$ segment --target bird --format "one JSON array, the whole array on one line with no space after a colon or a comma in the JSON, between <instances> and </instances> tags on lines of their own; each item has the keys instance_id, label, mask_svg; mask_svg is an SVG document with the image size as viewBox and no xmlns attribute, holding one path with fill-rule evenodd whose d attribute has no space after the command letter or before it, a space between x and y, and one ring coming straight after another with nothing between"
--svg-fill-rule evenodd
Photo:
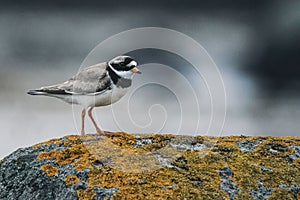
<instances>
[{"instance_id":1,"label":"bird","mask_svg":"<svg viewBox=\"0 0 300 200\"><path fill-rule=\"evenodd\" d=\"M81 119L81 135L85 136L85 127L84 129L86 111L87 112L98 134L103 135L110 133L106 132L99 128L93 116L92 111L95 107L107 106L120 100L127 92L132 84L132 80L135 74L141 74L138 68L137 63L132 57L125 55L120 55L106 62L99 63L82 69L75 75L63 83L42 87L38 89L29 90L27 93L30 95L41 95L58 98L70 104L77 104L82 106Z\"/></svg>"}]
</instances>

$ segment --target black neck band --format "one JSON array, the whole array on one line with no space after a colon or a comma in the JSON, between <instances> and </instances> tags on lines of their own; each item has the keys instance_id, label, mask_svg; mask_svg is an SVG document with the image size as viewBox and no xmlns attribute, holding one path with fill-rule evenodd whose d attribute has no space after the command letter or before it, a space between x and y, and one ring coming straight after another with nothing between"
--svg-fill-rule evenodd
<instances>
[{"instance_id":1,"label":"black neck band","mask_svg":"<svg viewBox=\"0 0 300 200\"><path fill-rule=\"evenodd\" d=\"M131 79L127 79L123 78L117 74L116 73L112 68L111 68L109 63L107 63L107 70L111 79L116 86L119 87L123 88L127 88L131 86L132 81Z\"/></svg>"},{"instance_id":2,"label":"black neck band","mask_svg":"<svg viewBox=\"0 0 300 200\"><path fill-rule=\"evenodd\" d=\"M111 68L109 63L107 63L107 70L109 74L110 77L115 85L117 84L117 82L122 78L114 72Z\"/></svg>"}]
</instances>

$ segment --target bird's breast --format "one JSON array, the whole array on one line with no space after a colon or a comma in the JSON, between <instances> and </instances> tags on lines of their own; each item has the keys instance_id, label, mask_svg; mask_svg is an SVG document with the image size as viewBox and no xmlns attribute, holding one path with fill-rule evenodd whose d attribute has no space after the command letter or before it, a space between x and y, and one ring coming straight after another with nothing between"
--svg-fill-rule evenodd
<instances>
[{"instance_id":1,"label":"bird's breast","mask_svg":"<svg viewBox=\"0 0 300 200\"><path fill-rule=\"evenodd\" d=\"M113 87L112 89L101 94L95 96L95 101L94 106L98 107L99 106L104 106L109 105L118 101L127 93L128 89L126 88L117 87Z\"/></svg>"}]
</instances>

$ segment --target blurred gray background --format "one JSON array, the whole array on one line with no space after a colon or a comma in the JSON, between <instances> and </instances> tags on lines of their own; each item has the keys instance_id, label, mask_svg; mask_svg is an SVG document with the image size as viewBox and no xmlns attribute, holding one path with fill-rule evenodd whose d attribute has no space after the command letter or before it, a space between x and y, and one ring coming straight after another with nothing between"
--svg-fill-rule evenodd
<instances>
[{"instance_id":1,"label":"blurred gray background","mask_svg":"<svg viewBox=\"0 0 300 200\"><path fill-rule=\"evenodd\" d=\"M73 107L52 98L33 97L26 94L27 90L64 81L76 73L87 54L99 43L110 36L132 28L148 26L155 26L173 29L188 35L201 44L208 52L220 70L225 83L227 98L227 116L223 131L223 135L299 135L300 125L299 121L300 117L299 93L300 85L300 2L296 0L282 1L277 0L241 1L225 0L221 2L215 0L209 1L197 0L193 1L165 0L143 1L139 0L117 1L66 0L56 1L45 0L9 1L0 1L0 122L1 126L0 157L1 158L18 148L56 137L60 137L68 134L77 134L80 120L80 107ZM138 109L136 120L140 120L152 104L174 105L166 108L170 117L163 128L158 131L165 133L173 133L173 127L178 125L178 114L174 98L161 88L151 87L137 99L137 109L146 104L147 109ZM184 68L189 64L175 56L164 52L149 49L131 53L141 64L151 62L163 63ZM98 108L96 111L97 119L105 130L118 131L119 127L113 118L109 108ZM204 119L200 121L199 134L205 134L206 115L205 108L203 112ZM125 110L126 102L118 102L120 117ZM154 110L152 117L158 124L162 116L160 111L156 116ZM87 120L88 132L94 132L91 123ZM188 134L190 124L185 123L185 134ZM133 84L138 84L143 77L136 78ZM188 120L193 124L193 116L185 116ZM128 131L135 132L134 126L128 126ZM146 124L149 119L147 114L145 118ZM147 71L146 66L142 66L142 70ZM156 74L170 78L166 74ZM150 78L144 73L144 77Z\"/></svg>"}]
</instances>

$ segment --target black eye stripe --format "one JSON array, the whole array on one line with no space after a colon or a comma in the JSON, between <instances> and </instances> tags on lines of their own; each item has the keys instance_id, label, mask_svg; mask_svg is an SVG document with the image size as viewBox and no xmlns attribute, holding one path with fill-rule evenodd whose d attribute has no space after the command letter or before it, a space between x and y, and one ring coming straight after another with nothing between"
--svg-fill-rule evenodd
<instances>
[{"instance_id":1,"label":"black eye stripe","mask_svg":"<svg viewBox=\"0 0 300 200\"><path fill-rule=\"evenodd\" d=\"M132 60L133 62L133 59L129 57L126 57L124 63L124 65L126 65L130 63Z\"/></svg>"},{"instance_id":2,"label":"black eye stripe","mask_svg":"<svg viewBox=\"0 0 300 200\"><path fill-rule=\"evenodd\" d=\"M131 67L127 66L130 62L134 61L134 59L130 57L125 57L122 59L115 59L114 61L110 62L111 68L112 66L115 70L120 71L128 71L135 67L134 65L130 66Z\"/></svg>"},{"instance_id":3,"label":"black eye stripe","mask_svg":"<svg viewBox=\"0 0 300 200\"><path fill-rule=\"evenodd\" d=\"M127 71L131 70L134 66L130 67L128 67L122 63L116 64L112 63L111 66L115 69L119 71Z\"/></svg>"}]
</instances>

